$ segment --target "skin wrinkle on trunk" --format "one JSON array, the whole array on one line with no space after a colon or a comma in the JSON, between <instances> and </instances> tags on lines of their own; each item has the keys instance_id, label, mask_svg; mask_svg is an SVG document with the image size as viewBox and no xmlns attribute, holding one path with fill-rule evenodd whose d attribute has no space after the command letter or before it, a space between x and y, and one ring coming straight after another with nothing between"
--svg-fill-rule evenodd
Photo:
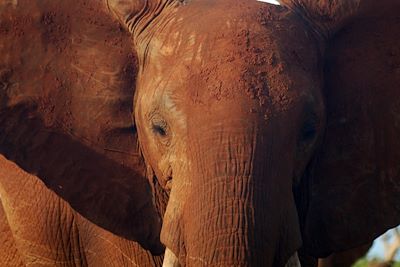
<instances>
[{"instance_id":1,"label":"skin wrinkle on trunk","mask_svg":"<svg viewBox=\"0 0 400 267\"><path fill-rule=\"evenodd\" d=\"M190 220L190 224L201 225L197 230L186 230L195 236L186 236L185 241L192 246L187 248L187 255L179 257L189 266L200 264L211 265L220 263L247 266L246 264L269 264L266 262L273 262L274 248L264 249L265 244L272 244L275 237L270 235L266 238L260 238L261 243L257 243L253 237L255 232L261 236L267 226L259 225L260 229L254 229L254 216L266 216L258 213L262 210L261 206L252 204L257 200L252 197L257 196L267 202L264 198L267 191L263 180L258 179L272 175L262 175L259 168L264 169L275 164L276 158L262 156L258 157L253 153L260 153L265 148L260 134L253 127L253 123L242 119L235 120L225 119L229 128L220 128L219 123L214 128L210 123L198 130L202 135L192 139L190 146L192 151L189 155L197 155L190 161L193 162L191 171L193 179L190 181L203 181L199 184L192 185L196 190L197 197L185 201L191 205L190 211L185 209L184 220ZM264 254L271 255L269 260L263 259L256 262L251 261L258 255ZM266 158L273 160L270 164L265 164L263 160L256 160ZM208 249L206 251L193 253L202 247ZM283 233L287 230L272 231L276 233ZM204 151L195 147L203 147L208 149ZM199 195L206 198L199 201ZM274 173L275 177L280 177L279 173ZM197 240L198 248L192 240ZM287 168L282 168L288 175ZM221 195L226 195L226 198L220 198ZM274 141L270 138L271 146ZM276 221L271 224L276 226ZM207 256L207 251L212 252ZM257 209L255 214L253 208ZM257 190L258 194L254 194Z\"/></svg>"},{"instance_id":2,"label":"skin wrinkle on trunk","mask_svg":"<svg viewBox=\"0 0 400 267\"><path fill-rule=\"evenodd\" d=\"M231 259L231 264L239 264L235 260L242 261L246 258L252 257L246 253L254 248L247 247L247 243L252 243L250 235L246 230L251 228L254 216L251 210L252 195L251 182L252 165L243 164L245 159L253 157L254 142L248 141L253 139L253 133L249 132L249 138L242 136L240 128L234 127L228 130L219 127L216 129L210 125L209 130L205 129L201 130L203 136L195 139L194 145L198 147L212 148L204 151L198 148L193 148L193 155L197 156L191 161L199 163L194 165L197 169L192 170L195 180L205 180L199 185L194 185L198 195L204 191L205 199L194 199L198 204L188 216L200 224L200 228L190 231L196 235L187 243L192 244L194 240L204 240L188 248L187 265L200 264L209 265L213 262L217 263ZM209 244L203 247L208 247L211 254L207 256L205 251L201 252L203 242ZM245 122L240 120L231 122L227 125L241 124ZM225 253L231 253L231 257L218 258ZM249 144L243 149L238 148L240 144ZM248 133L244 128L242 133ZM197 254L191 254L200 249ZM227 196L222 199L218 196ZM223 241L225 248L221 247ZM205 201L209 202L205 206Z\"/></svg>"},{"instance_id":3,"label":"skin wrinkle on trunk","mask_svg":"<svg viewBox=\"0 0 400 267\"><path fill-rule=\"evenodd\" d=\"M241 191L238 199L229 200L226 202L218 197L222 193L217 193L213 199L213 192L205 193L209 202L213 200L220 202L215 204L215 211L208 206L200 204L199 208L194 208L197 214L203 214L198 220L204 218L208 221L214 221L217 217L220 224L213 227L204 221L205 226L202 231L192 231L199 234L193 239L198 239L203 236L207 236L210 231L214 237L214 245L210 244L214 248L213 251L218 251L217 242L219 237L223 239L225 234L231 235L232 231L221 230L230 225L229 229L235 229L236 233L251 238L243 240L239 239L234 241L230 238L231 242L239 249L233 254L247 253L244 251L252 251L255 253L264 253L262 248L260 252L252 243L251 236L253 236L252 232L246 233L246 229L254 229L253 223L254 221L254 212L251 208L254 204L245 204L254 202L255 200L249 197L253 196L255 191L259 191L261 196L268 192L260 181L255 183L253 180L254 172L253 165L259 166L264 163L252 160L257 158L254 154L257 137L249 131L242 132L250 132L250 138L243 140L239 137L240 127L234 127L235 131L218 131L210 130L211 135L211 139L221 144L208 146L214 148L202 154L198 158L193 160L193 162L199 162L204 167L194 171L197 173L202 173L206 176L215 178L197 187L198 191L205 187L212 186L219 187L223 186L223 192L230 197L234 197ZM225 138L215 135L216 132L227 133L236 139ZM202 139L196 138L199 144L208 143L204 137L209 135L205 132L201 131L203 135ZM190 261L201 259L203 256L192 256L188 254L186 259ZM252 247L248 248L244 247L242 252L240 245L241 241L245 245L248 241ZM205 207L208 214L215 214L211 217L206 215ZM246 144L242 149L238 144ZM235 219L236 214L243 214L244 216L241 215ZM261 228L259 231L255 230L258 234L262 233ZM245 257L253 258L254 256L249 255ZM221 142L221 140L227 140L227 143ZM241 182L235 186L236 181ZM196 216L194 213L188 217ZM235 207L240 207L237 212ZM236 227L231 223L237 223ZM223 210L226 205L227 211ZM235 168L228 168L233 165ZM233 208L233 213L229 210ZM269 252L273 254L273 249ZM267 157L258 157L261 158L269 158ZM245 161L250 158L249 162ZM238 121L242 123L245 121Z\"/></svg>"}]
</instances>

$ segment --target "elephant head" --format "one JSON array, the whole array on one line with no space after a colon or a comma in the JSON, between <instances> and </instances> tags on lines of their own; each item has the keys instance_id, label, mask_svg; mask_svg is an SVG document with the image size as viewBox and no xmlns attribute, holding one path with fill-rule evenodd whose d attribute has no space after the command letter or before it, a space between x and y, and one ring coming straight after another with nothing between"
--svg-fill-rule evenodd
<instances>
[{"instance_id":1,"label":"elephant head","mask_svg":"<svg viewBox=\"0 0 400 267\"><path fill-rule=\"evenodd\" d=\"M165 263L193 266L283 266L301 246L303 254L319 257L367 242L400 221L400 182L398 161L400 145L395 137L400 129L396 85L400 85L398 76L399 40L385 28L398 32L398 3L385 0L378 9L374 0L333 1L283 0L280 6L245 0L199 0L187 1L165 0L109 0L104 3L80 1L74 6L46 1L31 3L38 12L18 17L10 27L24 26L25 34L14 36L8 30L2 50L6 51L1 79L5 89L2 93L0 151L28 171L42 178L45 183L91 221L117 234L139 242L144 247L158 254L163 250L160 240L167 248ZM393 62L389 73L380 73L389 57ZM387 40L376 50L373 43L381 38ZM124 29L106 15L108 10ZM352 50L345 46L347 40L353 40Z\"/></svg>"}]
</instances>

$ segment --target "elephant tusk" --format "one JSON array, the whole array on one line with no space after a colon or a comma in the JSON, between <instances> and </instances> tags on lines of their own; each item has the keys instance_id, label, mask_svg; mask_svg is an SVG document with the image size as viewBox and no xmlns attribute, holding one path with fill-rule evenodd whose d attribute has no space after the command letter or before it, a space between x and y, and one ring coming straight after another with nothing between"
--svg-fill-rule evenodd
<instances>
[{"instance_id":1,"label":"elephant tusk","mask_svg":"<svg viewBox=\"0 0 400 267\"><path fill-rule=\"evenodd\" d=\"M296 251L289 259L285 266L286 267L301 267L301 265Z\"/></svg>"},{"instance_id":2,"label":"elephant tusk","mask_svg":"<svg viewBox=\"0 0 400 267\"><path fill-rule=\"evenodd\" d=\"M167 248L166 248L164 256L164 259L162 267L179 267L181 266L178 260L178 259L172 251ZM301 267L301 265L296 251L289 259L285 266L286 267Z\"/></svg>"},{"instance_id":3,"label":"elephant tusk","mask_svg":"<svg viewBox=\"0 0 400 267\"><path fill-rule=\"evenodd\" d=\"M181 265L179 263L178 259L172 251L167 248L166 248L164 256L164 259L162 267L180 267Z\"/></svg>"}]
</instances>

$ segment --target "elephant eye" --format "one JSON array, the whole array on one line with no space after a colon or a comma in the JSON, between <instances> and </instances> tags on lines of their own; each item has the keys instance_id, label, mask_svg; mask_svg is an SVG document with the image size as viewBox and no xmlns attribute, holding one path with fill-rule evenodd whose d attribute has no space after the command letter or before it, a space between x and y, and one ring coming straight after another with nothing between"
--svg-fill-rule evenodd
<instances>
[{"instance_id":1,"label":"elephant eye","mask_svg":"<svg viewBox=\"0 0 400 267\"><path fill-rule=\"evenodd\" d=\"M317 131L316 126L314 121L307 121L303 126L301 130L301 137L303 141L309 141L314 139L316 135Z\"/></svg>"},{"instance_id":2,"label":"elephant eye","mask_svg":"<svg viewBox=\"0 0 400 267\"><path fill-rule=\"evenodd\" d=\"M151 128L153 133L161 137L166 137L168 133L168 127L166 122L163 118L158 116L153 116L155 117L151 118Z\"/></svg>"},{"instance_id":3,"label":"elephant eye","mask_svg":"<svg viewBox=\"0 0 400 267\"><path fill-rule=\"evenodd\" d=\"M166 128L162 125L157 124L153 124L152 127L153 132L158 135L162 137L165 137L167 134Z\"/></svg>"},{"instance_id":4,"label":"elephant eye","mask_svg":"<svg viewBox=\"0 0 400 267\"><path fill-rule=\"evenodd\" d=\"M169 128L167 123L165 119L160 115L156 112L155 112L153 113L152 113L149 119L150 119L150 129L152 132L158 139L163 145L169 145L169 139L171 138L167 138L170 136L169 132Z\"/></svg>"}]
</instances>

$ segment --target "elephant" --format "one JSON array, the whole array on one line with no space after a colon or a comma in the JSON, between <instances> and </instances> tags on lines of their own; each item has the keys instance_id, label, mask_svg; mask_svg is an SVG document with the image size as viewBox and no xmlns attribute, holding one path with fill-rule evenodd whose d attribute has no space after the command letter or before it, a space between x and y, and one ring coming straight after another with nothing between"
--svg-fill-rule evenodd
<instances>
[{"instance_id":1,"label":"elephant","mask_svg":"<svg viewBox=\"0 0 400 267\"><path fill-rule=\"evenodd\" d=\"M400 84L400 2L395 0L280 0L280 5L248 0L78 0L73 3L59 0L20 0L0 2L0 155L0 197L2 205L2 227L10 261L3 264L66 266L162 266L197 266L315 266L316 259L368 243L388 229L400 223L400 159L400 101L398 89Z\"/></svg>"}]
</instances>

